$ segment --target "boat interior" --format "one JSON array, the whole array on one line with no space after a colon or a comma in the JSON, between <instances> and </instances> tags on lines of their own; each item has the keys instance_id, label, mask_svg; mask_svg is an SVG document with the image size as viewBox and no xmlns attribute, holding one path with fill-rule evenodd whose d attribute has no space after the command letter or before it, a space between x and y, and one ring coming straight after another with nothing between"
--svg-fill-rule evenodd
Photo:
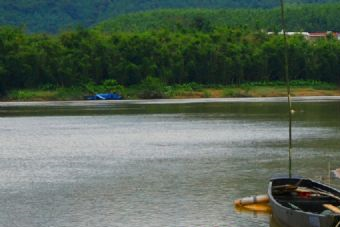
<instances>
[{"instance_id":1,"label":"boat interior","mask_svg":"<svg viewBox=\"0 0 340 227\"><path fill-rule=\"evenodd\" d=\"M272 181L272 194L276 201L282 205L288 208L298 211L309 212L321 214L337 214L335 213L324 206L326 204L336 207L333 209L340 208L340 193L337 191L324 185L314 182L308 179L279 179Z\"/></svg>"}]
</instances>

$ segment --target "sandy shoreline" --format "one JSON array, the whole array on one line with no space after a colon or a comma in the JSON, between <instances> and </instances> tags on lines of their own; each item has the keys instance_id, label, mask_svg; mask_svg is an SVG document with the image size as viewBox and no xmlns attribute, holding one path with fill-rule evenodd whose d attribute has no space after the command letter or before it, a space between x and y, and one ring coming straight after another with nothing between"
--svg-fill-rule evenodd
<instances>
[{"instance_id":1,"label":"sandy shoreline","mask_svg":"<svg viewBox=\"0 0 340 227\"><path fill-rule=\"evenodd\" d=\"M211 103L231 103L236 102L240 103L243 102L247 103L258 102L287 102L287 97L258 97L254 98L206 98L184 99L166 99L144 100L126 100L94 101L87 101L83 100L77 101L45 101L23 102L0 102L0 107L20 107L49 106L72 106L76 107L87 106L95 106L123 104L131 104L138 105L155 104L159 105L164 104L178 104ZM340 96L302 96L298 97L292 97L293 102L327 102L340 101Z\"/></svg>"}]
</instances>

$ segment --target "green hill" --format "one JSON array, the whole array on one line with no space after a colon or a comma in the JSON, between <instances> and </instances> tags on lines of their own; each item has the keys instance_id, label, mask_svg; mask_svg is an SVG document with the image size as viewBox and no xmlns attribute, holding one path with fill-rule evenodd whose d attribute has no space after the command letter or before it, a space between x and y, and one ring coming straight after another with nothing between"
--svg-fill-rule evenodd
<instances>
[{"instance_id":1,"label":"green hill","mask_svg":"<svg viewBox=\"0 0 340 227\"><path fill-rule=\"evenodd\" d=\"M8 25L25 26L29 32L50 32L54 33L69 27L80 25L87 27L109 18L128 13L164 8L168 9L173 8L215 8L269 8L278 6L280 0L185 0L187 1L179 0L80 0L76 1L68 0L0 0L0 25ZM311 3L315 3L336 2L336 0L287 0L286 2L290 4Z\"/></svg>"},{"instance_id":2,"label":"green hill","mask_svg":"<svg viewBox=\"0 0 340 227\"><path fill-rule=\"evenodd\" d=\"M157 10L146 12L130 14L117 17L100 23L96 28L101 31L112 32L112 31L135 32L164 29L174 31L184 31L199 30L209 32L215 28L228 26L236 28L241 27L246 27L252 30L257 30L261 29L273 31L280 31L280 8L272 8L270 9L221 9L217 10L209 9L177 9ZM328 3L330 4L294 5L290 5L287 9L287 25L289 30L294 31L340 31L340 20L337 19L340 8L340 3Z\"/></svg>"}]
</instances>

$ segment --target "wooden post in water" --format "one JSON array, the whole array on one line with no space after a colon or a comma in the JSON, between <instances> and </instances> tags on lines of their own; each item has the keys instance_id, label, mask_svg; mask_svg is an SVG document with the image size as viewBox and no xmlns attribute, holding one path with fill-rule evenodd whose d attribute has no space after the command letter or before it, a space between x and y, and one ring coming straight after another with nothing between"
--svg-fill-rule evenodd
<instances>
[{"instance_id":1,"label":"wooden post in water","mask_svg":"<svg viewBox=\"0 0 340 227\"><path fill-rule=\"evenodd\" d=\"M287 91L288 100L289 116L289 166L289 176L291 179L292 175L292 157L291 153L292 147L292 116L293 112L291 98L291 93L289 76L288 59L288 47L286 30L285 11L284 4L284 0L280 0L281 6L281 15L282 31L284 39L284 72L286 81Z\"/></svg>"}]
</instances>

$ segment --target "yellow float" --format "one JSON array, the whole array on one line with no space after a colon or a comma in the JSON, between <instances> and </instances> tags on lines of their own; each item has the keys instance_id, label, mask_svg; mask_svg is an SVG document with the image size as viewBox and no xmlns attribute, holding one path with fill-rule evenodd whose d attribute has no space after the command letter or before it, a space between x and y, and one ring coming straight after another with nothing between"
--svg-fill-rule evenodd
<instances>
[{"instance_id":1,"label":"yellow float","mask_svg":"<svg viewBox=\"0 0 340 227\"><path fill-rule=\"evenodd\" d=\"M251 211L267 213L271 213L271 208L269 204L269 199L268 195L256 195L258 196L253 196L247 197L240 199L234 201L234 204L237 209L241 211Z\"/></svg>"}]
</instances>

